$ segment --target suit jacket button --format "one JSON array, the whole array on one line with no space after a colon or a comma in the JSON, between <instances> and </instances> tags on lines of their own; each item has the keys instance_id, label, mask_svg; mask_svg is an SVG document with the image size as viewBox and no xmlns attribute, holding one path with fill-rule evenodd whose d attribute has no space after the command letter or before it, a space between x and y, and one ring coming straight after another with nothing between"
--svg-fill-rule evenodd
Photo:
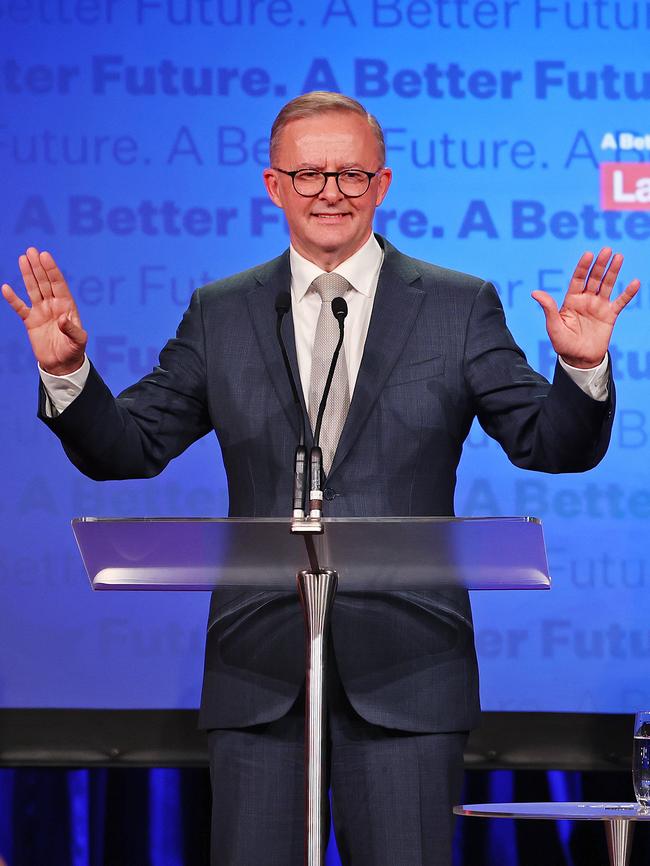
<instances>
[{"instance_id":1,"label":"suit jacket button","mask_svg":"<svg viewBox=\"0 0 650 866\"><path fill-rule=\"evenodd\" d=\"M323 492L324 498L329 501L333 500L336 496L337 494L335 490L329 487L326 487Z\"/></svg>"}]
</instances>

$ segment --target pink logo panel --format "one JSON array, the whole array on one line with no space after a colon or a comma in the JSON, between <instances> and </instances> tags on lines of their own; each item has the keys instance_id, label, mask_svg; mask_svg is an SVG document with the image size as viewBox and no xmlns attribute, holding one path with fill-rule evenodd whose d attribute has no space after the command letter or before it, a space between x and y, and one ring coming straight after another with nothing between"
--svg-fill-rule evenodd
<instances>
[{"instance_id":1,"label":"pink logo panel","mask_svg":"<svg viewBox=\"0 0 650 866\"><path fill-rule=\"evenodd\" d=\"M650 163L600 163L600 172L601 206L603 210L639 210L646 211L650 210Z\"/></svg>"}]
</instances>

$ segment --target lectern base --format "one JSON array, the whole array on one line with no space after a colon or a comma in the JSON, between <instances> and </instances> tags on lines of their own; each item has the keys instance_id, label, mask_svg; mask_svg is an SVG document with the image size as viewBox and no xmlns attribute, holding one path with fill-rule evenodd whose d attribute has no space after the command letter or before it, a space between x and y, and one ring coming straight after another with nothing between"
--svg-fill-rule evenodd
<instances>
[{"instance_id":1,"label":"lectern base","mask_svg":"<svg viewBox=\"0 0 650 866\"><path fill-rule=\"evenodd\" d=\"M325 780L327 706L326 695L327 671L327 655L330 613L338 582L337 572L330 570L323 570L319 572L300 571L297 576L298 589L305 618L306 646L305 783L305 866L322 866L325 857L328 811L325 807L327 795Z\"/></svg>"}]
</instances>

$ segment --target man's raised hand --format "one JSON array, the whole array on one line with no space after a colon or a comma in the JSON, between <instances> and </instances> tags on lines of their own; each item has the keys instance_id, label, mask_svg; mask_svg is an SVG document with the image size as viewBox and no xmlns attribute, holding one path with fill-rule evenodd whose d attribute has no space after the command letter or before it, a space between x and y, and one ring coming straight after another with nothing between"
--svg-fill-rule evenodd
<instances>
[{"instance_id":1,"label":"man's raised hand","mask_svg":"<svg viewBox=\"0 0 650 866\"><path fill-rule=\"evenodd\" d=\"M19 259L19 266L31 305L27 305L7 283L1 286L2 295L23 321L29 337L34 355L43 370L54 375L64 375L76 371L83 363L88 334L82 327L76 305L62 274L49 252L40 252L32 246Z\"/></svg>"},{"instance_id":2,"label":"man's raised hand","mask_svg":"<svg viewBox=\"0 0 650 866\"><path fill-rule=\"evenodd\" d=\"M556 353L568 364L574 367L586 369L598 366L607 353L612 331L618 315L636 294L641 282L635 278L612 302L611 295L623 261L623 256L618 253L613 256L611 248L602 248L595 260L593 253L587 252L582 255L574 272L564 302L559 310L553 297L543 291L534 291L531 296L542 306L545 315L548 334Z\"/></svg>"}]
</instances>

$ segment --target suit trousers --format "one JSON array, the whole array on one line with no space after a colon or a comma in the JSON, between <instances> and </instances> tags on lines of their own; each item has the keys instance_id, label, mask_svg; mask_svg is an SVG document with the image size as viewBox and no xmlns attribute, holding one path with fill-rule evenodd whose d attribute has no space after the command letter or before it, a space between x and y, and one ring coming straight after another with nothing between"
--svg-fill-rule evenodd
<instances>
[{"instance_id":1,"label":"suit trousers","mask_svg":"<svg viewBox=\"0 0 650 866\"><path fill-rule=\"evenodd\" d=\"M331 808L337 845L343 866L450 866L452 858L453 808L460 798L466 732L418 734L387 729L368 723L353 710L342 687L331 652L328 681L328 775L331 791ZM241 729L212 729L208 734L213 801L211 851L211 866L303 866L304 800L304 691L286 716L274 722Z\"/></svg>"}]
</instances>

